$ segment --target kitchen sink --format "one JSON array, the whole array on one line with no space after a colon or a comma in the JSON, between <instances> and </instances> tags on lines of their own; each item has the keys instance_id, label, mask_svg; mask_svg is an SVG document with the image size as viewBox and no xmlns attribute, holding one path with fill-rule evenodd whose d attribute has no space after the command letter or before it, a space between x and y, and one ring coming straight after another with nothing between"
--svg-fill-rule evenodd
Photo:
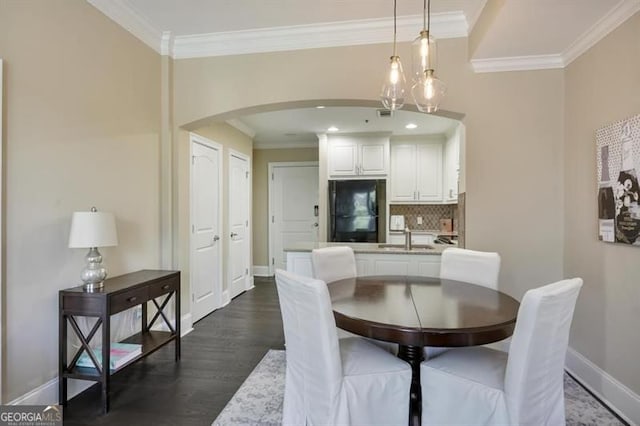
<instances>
[{"instance_id":1,"label":"kitchen sink","mask_svg":"<svg viewBox=\"0 0 640 426\"><path fill-rule=\"evenodd\" d=\"M378 247L384 250L393 251L405 251L405 247L404 244L379 244ZM430 245L417 244L413 244L410 251L429 250L435 249Z\"/></svg>"}]
</instances>

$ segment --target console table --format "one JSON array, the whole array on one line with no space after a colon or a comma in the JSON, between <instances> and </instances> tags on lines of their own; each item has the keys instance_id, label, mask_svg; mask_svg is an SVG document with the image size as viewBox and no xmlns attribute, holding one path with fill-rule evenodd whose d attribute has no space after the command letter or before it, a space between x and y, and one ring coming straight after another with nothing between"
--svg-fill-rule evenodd
<instances>
[{"instance_id":1,"label":"console table","mask_svg":"<svg viewBox=\"0 0 640 426\"><path fill-rule=\"evenodd\" d=\"M173 341L175 345L175 361L180 360L180 271L142 270L105 280L103 287L94 291L85 291L82 286L59 291L59 401L62 406L67 404L67 382L69 378L95 381L101 383L103 412L109 411L109 397L110 375L138 360L145 357L165 345ZM140 344L142 348L141 354L114 371L109 369L110 361L110 316L141 304L141 332L127 338L122 342ZM79 339L82 345L68 363L68 324ZM89 348L89 343L97 332L102 325L101 342L102 350L100 363ZM95 317L98 319L86 336L81 330L76 320L76 316ZM95 367L80 367L75 364L86 349ZM175 300L175 313L172 324L164 310L172 296ZM160 317L170 331L158 331L150 329ZM152 302L157 310L149 322L147 303ZM163 298L159 304L156 298ZM101 364L108 367L102 369Z\"/></svg>"}]
</instances>

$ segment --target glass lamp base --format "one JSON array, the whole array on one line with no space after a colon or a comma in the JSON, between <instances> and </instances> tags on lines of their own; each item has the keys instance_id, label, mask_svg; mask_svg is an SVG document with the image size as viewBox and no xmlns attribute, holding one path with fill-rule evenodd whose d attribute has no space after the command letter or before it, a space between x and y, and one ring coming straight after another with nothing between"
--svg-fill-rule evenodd
<instances>
[{"instance_id":1,"label":"glass lamp base","mask_svg":"<svg viewBox=\"0 0 640 426\"><path fill-rule=\"evenodd\" d=\"M81 274L81 278L84 283L84 291L94 291L100 289L104 286L104 280L106 279L107 275L106 267L102 263L102 257L96 247L93 247L85 257L87 263Z\"/></svg>"}]
</instances>

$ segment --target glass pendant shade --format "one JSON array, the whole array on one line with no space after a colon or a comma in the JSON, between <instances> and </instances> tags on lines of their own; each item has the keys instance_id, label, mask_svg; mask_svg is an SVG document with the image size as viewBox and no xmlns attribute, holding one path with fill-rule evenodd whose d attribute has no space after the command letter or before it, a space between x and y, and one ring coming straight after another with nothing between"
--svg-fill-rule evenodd
<instances>
[{"instance_id":1,"label":"glass pendant shade","mask_svg":"<svg viewBox=\"0 0 640 426\"><path fill-rule=\"evenodd\" d=\"M417 38L412 42L412 54L413 78L416 83L423 75L429 69L435 70L437 67L437 51L435 39L430 34L428 30L422 30Z\"/></svg>"},{"instance_id":2,"label":"glass pendant shade","mask_svg":"<svg viewBox=\"0 0 640 426\"><path fill-rule=\"evenodd\" d=\"M423 75L412 87L412 93L417 109L421 112L432 113L437 111L446 93L446 86L444 82L436 77L432 69L426 71Z\"/></svg>"},{"instance_id":3,"label":"glass pendant shade","mask_svg":"<svg viewBox=\"0 0 640 426\"><path fill-rule=\"evenodd\" d=\"M405 100L406 83L405 80L402 65L398 56L391 56L390 61L390 65L382 87L381 96L381 100L384 107L392 111L403 107Z\"/></svg>"}]
</instances>

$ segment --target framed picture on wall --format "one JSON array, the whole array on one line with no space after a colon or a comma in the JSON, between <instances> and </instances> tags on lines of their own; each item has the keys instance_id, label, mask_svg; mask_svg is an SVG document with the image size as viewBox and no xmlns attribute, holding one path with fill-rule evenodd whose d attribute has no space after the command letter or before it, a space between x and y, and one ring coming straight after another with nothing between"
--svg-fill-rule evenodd
<instances>
[{"instance_id":1,"label":"framed picture on wall","mask_svg":"<svg viewBox=\"0 0 640 426\"><path fill-rule=\"evenodd\" d=\"M640 114L606 126L596 131L596 144L598 192L598 234L601 241L634 245L640 246L640 187L638 179L638 172L640 168Z\"/></svg>"}]
</instances>

